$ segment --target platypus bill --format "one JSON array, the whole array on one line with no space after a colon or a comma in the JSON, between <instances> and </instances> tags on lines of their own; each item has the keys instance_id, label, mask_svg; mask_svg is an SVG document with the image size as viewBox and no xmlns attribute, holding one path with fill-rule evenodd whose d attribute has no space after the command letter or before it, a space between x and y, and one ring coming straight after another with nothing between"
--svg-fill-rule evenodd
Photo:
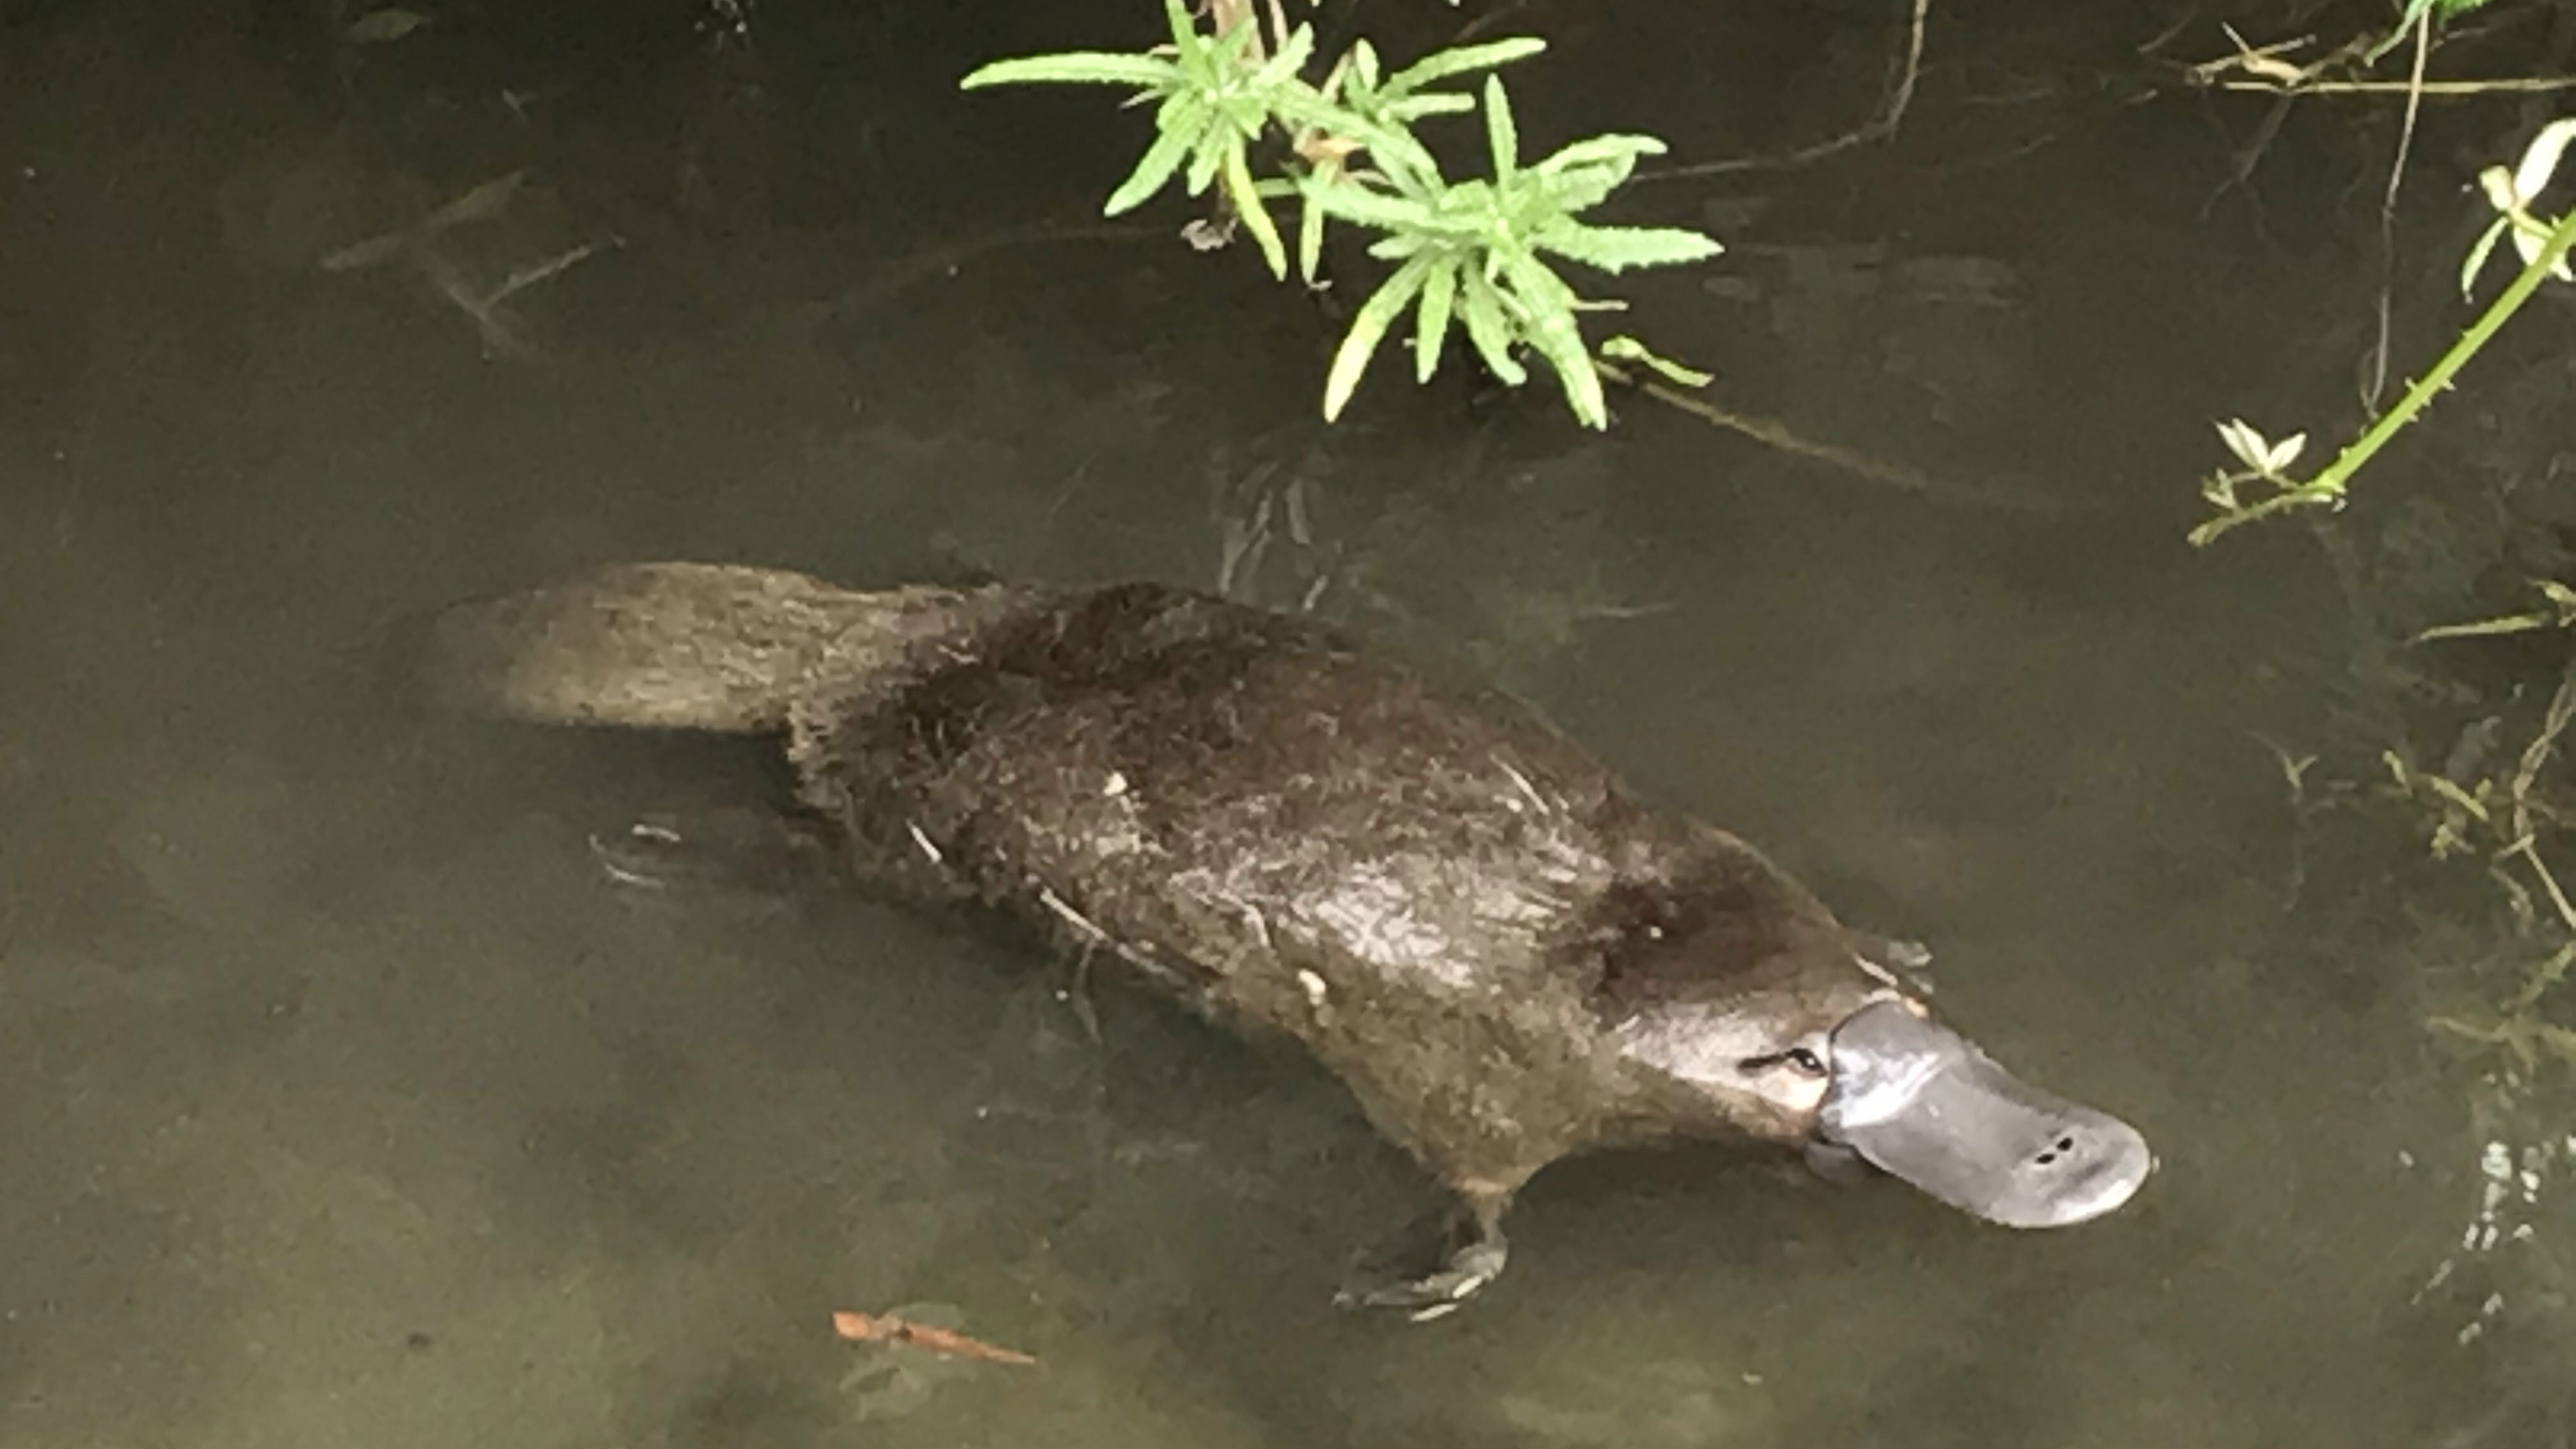
<instances>
[{"instance_id":1,"label":"platypus bill","mask_svg":"<svg viewBox=\"0 0 2576 1449\"><path fill-rule=\"evenodd\" d=\"M2143 1137L2116 1118L2025 1086L1936 1018L1874 938L1858 934L1748 843L1639 798L1600 763L1505 700L1451 694L1320 624L1165 586L845 590L792 572L672 562L617 567L555 587L458 608L439 621L439 672L458 705L509 720L777 733L796 771L802 803L830 826L860 879L921 900L981 899L1083 949L1108 948L1148 984L1229 1025L1292 1036L1349 1086L1370 1120L1458 1196L1457 1232L1440 1267L1361 1296L1421 1313L1444 1311L1492 1280L1507 1256L1501 1220L1517 1189L1549 1162L1597 1147L1727 1137L1805 1151L1820 1166L1867 1164L1981 1218L2015 1227L2069 1226L2114 1210L2139 1190L2153 1163Z\"/></svg>"}]
</instances>

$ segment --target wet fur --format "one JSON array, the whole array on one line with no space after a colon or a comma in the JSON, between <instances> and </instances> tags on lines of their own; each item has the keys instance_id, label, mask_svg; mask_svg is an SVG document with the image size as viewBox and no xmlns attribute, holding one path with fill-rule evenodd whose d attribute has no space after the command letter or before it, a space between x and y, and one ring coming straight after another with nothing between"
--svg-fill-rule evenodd
<instances>
[{"instance_id":1,"label":"wet fur","mask_svg":"<svg viewBox=\"0 0 2576 1449\"><path fill-rule=\"evenodd\" d=\"M485 712L526 720L783 732L806 805L838 825L857 876L922 900L974 899L1022 915L1076 949L1114 952L1148 981L1226 1023L1295 1038L1349 1085L1374 1123L1452 1187L1493 1210L1548 1161L1607 1143L1722 1134L1796 1143L1809 1123L1760 1094L1684 1080L1621 1050L1622 1025L1708 1007L1750 1019L1782 1047L1832 1025L1885 985L1826 907L1749 845L1711 826L1641 801L1591 756L1503 699L1454 696L1322 625L1154 584L1062 592L1002 587L855 592L769 570L667 563L614 569L580 582L458 611L440 629L449 697Z\"/></svg>"}]
</instances>

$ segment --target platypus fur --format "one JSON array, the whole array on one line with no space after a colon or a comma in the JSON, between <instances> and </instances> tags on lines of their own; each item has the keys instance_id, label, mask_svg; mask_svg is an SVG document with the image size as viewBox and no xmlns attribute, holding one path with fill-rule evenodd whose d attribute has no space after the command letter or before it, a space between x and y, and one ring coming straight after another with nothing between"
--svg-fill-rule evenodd
<instances>
[{"instance_id":1,"label":"platypus fur","mask_svg":"<svg viewBox=\"0 0 2576 1449\"><path fill-rule=\"evenodd\" d=\"M456 705L519 721L774 733L783 739L803 804L833 826L859 878L922 901L977 900L1020 915L1074 948L1111 950L1145 981L1223 1023L1293 1037L1350 1088L1370 1121L1459 1197L1459 1235L1443 1267L1369 1300L1437 1312L1479 1288L1503 1266L1503 1213L1520 1187L1548 1163L1600 1146L1721 1137L1809 1150L1821 1163L1867 1161L1994 1222L2047 1227L2099 1217L2132 1196L2152 1165L2143 1139L2121 1121L2023 1086L1943 1025L1883 951L1749 843L1637 795L1591 755L1506 699L1447 690L1327 625L1165 585L844 589L801 574L742 566L659 563L612 567L550 588L456 607L437 624L439 676Z\"/></svg>"}]
</instances>

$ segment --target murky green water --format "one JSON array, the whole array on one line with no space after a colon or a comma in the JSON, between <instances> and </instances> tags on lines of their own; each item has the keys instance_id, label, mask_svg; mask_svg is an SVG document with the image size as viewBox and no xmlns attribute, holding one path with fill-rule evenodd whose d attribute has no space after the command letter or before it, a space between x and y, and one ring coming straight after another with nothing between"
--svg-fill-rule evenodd
<instances>
[{"instance_id":1,"label":"murky green water","mask_svg":"<svg viewBox=\"0 0 2576 1449\"><path fill-rule=\"evenodd\" d=\"M1920 470L1928 493L1852 478L1642 404L1597 439L1528 404L1375 378L1337 430L1311 419L1330 331L1248 265L1138 236L1020 234L1084 212L1122 164L1095 97L951 97L946 82L982 55L1124 34L1137 6L1023 16L771 3L754 18L755 55L718 59L689 17L452 15L338 74L298 9L57 4L0 27L0 1416L18 1446L888 1445L2395 1445L2565 1442L2564 1314L2462 1259L2484 1139L2422 1027L2396 940L2319 965L2286 898L2291 829L2268 737L2313 736L2341 606L2292 535L2195 556L2183 545L2214 416L2335 407L2371 267L2332 207L2359 162L2321 129L2263 202L2209 201L2228 163L2199 101L2130 103L2087 78L2159 27L2068 19L2063 33L1955 21L1898 143L1807 170L1645 190L1645 220L1707 220L1740 248L1707 274L1628 287L1656 344L1721 369L1729 402ZM1646 786L1766 843L1859 922L1932 941L1944 1001L2000 1055L2143 1126L2163 1169L2133 1209L2087 1230L2030 1237L1979 1227L1898 1190L1841 1190L1713 1152L1560 1167L1523 1200L1512 1273L1468 1313L1424 1329L1339 1317L1327 1304L1345 1259L1426 1201L1327 1079L1106 992L1097 1052L1051 995L1062 970L989 933L840 898L614 891L585 842L648 811L772 788L757 754L682 742L523 734L439 718L402 687L406 632L439 604L600 560L738 558L870 582L968 568L1063 580L1156 575L1322 609L1525 692ZM1518 91L1526 131L1641 127L1702 158L1796 142L1865 112L1888 21L1845 8L1742 14L1534 13L1561 50ZM830 1312L931 1301L1042 1370L881 1362L831 1336ZM338 273L316 263L521 165L529 180L496 216ZM478 318L455 302L583 245L598 250Z\"/></svg>"}]
</instances>

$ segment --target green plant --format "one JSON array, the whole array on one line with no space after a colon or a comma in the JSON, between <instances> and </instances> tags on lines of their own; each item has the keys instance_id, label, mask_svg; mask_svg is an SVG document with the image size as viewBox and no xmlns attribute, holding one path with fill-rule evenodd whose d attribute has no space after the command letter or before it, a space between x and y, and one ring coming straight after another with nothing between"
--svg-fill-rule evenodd
<instances>
[{"instance_id":1,"label":"green plant","mask_svg":"<svg viewBox=\"0 0 2576 1449\"><path fill-rule=\"evenodd\" d=\"M1674 229L1593 226L1576 220L1627 179L1639 157L1664 150L1653 137L1609 135L1577 142L1528 167L1519 165L1517 135L1505 90L1497 77L1486 78L1483 99L1493 178L1450 184L1432 166L1386 166L1383 189L1310 178L1303 185L1313 212L1382 231L1369 253L1398 265L1360 309L1334 361L1326 388L1325 415L1334 416L1350 395L1381 339L1409 305L1415 308L1416 381L1432 377L1453 318L1462 319L1470 340L1494 375L1515 386L1527 376L1511 352L1527 344L1557 372L1576 415L1597 428L1608 420L1599 377L1577 323L1577 312L1590 306L1543 259L1553 255L1614 273L1633 267L1685 263L1715 254L1717 243L1695 233Z\"/></svg>"},{"instance_id":2,"label":"green plant","mask_svg":"<svg viewBox=\"0 0 2576 1449\"><path fill-rule=\"evenodd\" d=\"M1338 418L1381 343L1410 308L1417 381L1433 377L1451 331L1462 330L1488 369L1508 385L1527 380L1518 352L1532 351L1556 373L1575 416L1596 429L1609 421L1599 372L1578 315L1620 304L1584 300L1548 262L1554 257L1608 272L1701 260L1721 250L1715 241L1689 230L1595 225L1578 220L1628 179L1638 159L1665 149L1655 137L1596 135L1524 167L1515 122L1500 78L1486 73L1481 98L1492 176L1452 182L1412 128L1422 119L1477 110L1478 100L1436 86L1538 54L1544 42L1521 37L1442 51L1388 76L1367 41L1358 41L1314 83L1303 75L1314 54L1311 28L1298 25L1268 53L1248 6L1214 33L1203 32L1180 0L1164 0L1171 41L1145 54L1078 52L1002 60L977 69L961 83L968 89L1022 83L1101 83L1126 87L1155 108L1156 137L1103 207L1113 216L1142 204L1179 178L1190 196L1203 196L1222 179L1223 205L1251 232L1274 276L1287 276L1286 249L1267 203L1274 198L1299 200L1298 272L1310 286L1319 282L1323 231L1331 219L1381 233L1367 251L1394 268L1357 310L1328 372L1322 408L1327 420ZM1251 148L1274 134L1283 140L1283 177L1255 180ZM1621 355L1643 360L1680 380L1692 376L1622 337Z\"/></svg>"},{"instance_id":3,"label":"green plant","mask_svg":"<svg viewBox=\"0 0 2576 1449\"><path fill-rule=\"evenodd\" d=\"M2516 168L2488 167L2480 176L2482 190L2498 215L2466 257L2460 278L2463 294L2470 292L2498 242L2509 237L2525 265L2482 314L2469 325L2435 364L2325 468L2304 482L2287 473L2304 446L2304 433L2274 443L2240 419L2218 425L2222 440L2243 467L2215 474L2204 483L2203 495L2221 511L2192 531L2190 541L2202 546L2237 526L2302 507L2344 507L2349 480L2407 423L2414 420L2548 279L2573 280L2566 257L2576 240L2576 209L2553 221L2542 220L2531 210L2540 191L2550 183L2571 140L2576 140L2576 117L2551 123L2532 140ZM2249 486L2270 491L2251 502L2240 492Z\"/></svg>"},{"instance_id":4,"label":"green plant","mask_svg":"<svg viewBox=\"0 0 2576 1449\"><path fill-rule=\"evenodd\" d=\"M2447 20L2483 7L2489 0L2406 0L2402 14L2390 31L2363 54L2364 64L2373 63L2405 41L2409 35L2436 19Z\"/></svg>"},{"instance_id":5,"label":"green plant","mask_svg":"<svg viewBox=\"0 0 2576 1449\"><path fill-rule=\"evenodd\" d=\"M2414 635L2416 642L2458 638L2489 637L2551 629L2576 629L2576 590L2554 580L2539 579L2531 581L2547 605L2547 609L2428 628Z\"/></svg>"}]
</instances>

